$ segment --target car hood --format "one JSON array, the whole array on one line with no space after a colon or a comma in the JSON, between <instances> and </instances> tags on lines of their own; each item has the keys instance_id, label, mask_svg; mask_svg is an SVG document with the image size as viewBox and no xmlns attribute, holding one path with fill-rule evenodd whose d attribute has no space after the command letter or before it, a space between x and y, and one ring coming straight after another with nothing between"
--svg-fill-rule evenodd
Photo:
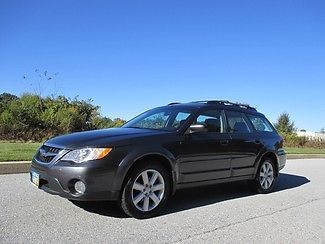
<instances>
[{"instance_id":1,"label":"car hood","mask_svg":"<svg viewBox=\"0 0 325 244\"><path fill-rule=\"evenodd\" d=\"M91 147L112 146L112 143L119 141L126 141L123 143L127 144L129 139L137 137L152 135L158 134L167 133L167 132L156 130L147 129L129 128L109 128L111 129L91 130L93 131L78 132L66 135L55 137L45 142L45 144L50 146L69 149L73 149L87 147Z\"/></svg>"}]
</instances>

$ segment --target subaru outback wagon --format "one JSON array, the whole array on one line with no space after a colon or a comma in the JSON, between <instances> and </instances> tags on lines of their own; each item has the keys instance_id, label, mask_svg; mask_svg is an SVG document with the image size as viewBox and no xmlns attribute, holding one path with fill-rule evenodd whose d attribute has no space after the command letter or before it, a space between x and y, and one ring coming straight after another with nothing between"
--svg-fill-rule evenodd
<instances>
[{"instance_id":1,"label":"subaru outback wagon","mask_svg":"<svg viewBox=\"0 0 325 244\"><path fill-rule=\"evenodd\" d=\"M77 201L89 201L112 200L117 201L122 210L128 215L137 218L148 218L156 215L161 211L171 195L179 189L236 181L249 181L258 193L271 193L280 170L285 166L286 154L283 148L283 140L265 116L250 106L226 101L200 101L187 103L174 103L145 112L126 123L120 128L116 128L81 132L60 136L50 139L44 143L33 158L30 170L31 182L39 188L49 193L59 195L65 198Z\"/></svg>"}]
</instances>

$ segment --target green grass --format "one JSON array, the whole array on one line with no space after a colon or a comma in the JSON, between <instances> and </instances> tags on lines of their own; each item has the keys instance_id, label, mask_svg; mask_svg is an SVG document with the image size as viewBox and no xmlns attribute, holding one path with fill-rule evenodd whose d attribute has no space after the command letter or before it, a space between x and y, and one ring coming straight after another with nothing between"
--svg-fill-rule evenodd
<instances>
[{"instance_id":1,"label":"green grass","mask_svg":"<svg viewBox=\"0 0 325 244\"><path fill-rule=\"evenodd\" d=\"M20 142L10 142L0 141L0 162L9 161L27 161L31 160L36 151L41 144L42 143L32 143L26 142L28 143ZM288 155L289 154L324 154L325 156L325 149L305 148L298 148L286 147L285 149Z\"/></svg>"},{"instance_id":2,"label":"green grass","mask_svg":"<svg viewBox=\"0 0 325 244\"><path fill-rule=\"evenodd\" d=\"M19 142L0 142L0 162L9 161L27 161L31 160L36 151L41 144L42 143L33 143L25 142L27 143Z\"/></svg>"},{"instance_id":3,"label":"green grass","mask_svg":"<svg viewBox=\"0 0 325 244\"><path fill-rule=\"evenodd\" d=\"M288 155L289 154L325 154L325 149L311 148L301 148L289 147L285 147L285 149Z\"/></svg>"}]
</instances>

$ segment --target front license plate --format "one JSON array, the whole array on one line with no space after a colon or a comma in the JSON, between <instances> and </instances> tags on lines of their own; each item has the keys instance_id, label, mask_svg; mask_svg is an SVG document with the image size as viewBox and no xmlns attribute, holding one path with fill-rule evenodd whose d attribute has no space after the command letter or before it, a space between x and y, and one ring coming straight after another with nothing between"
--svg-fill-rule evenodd
<instances>
[{"instance_id":1,"label":"front license plate","mask_svg":"<svg viewBox=\"0 0 325 244\"><path fill-rule=\"evenodd\" d=\"M35 186L39 187L39 174L35 172L31 172L31 181Z\"/></svg>"}]
</instances>

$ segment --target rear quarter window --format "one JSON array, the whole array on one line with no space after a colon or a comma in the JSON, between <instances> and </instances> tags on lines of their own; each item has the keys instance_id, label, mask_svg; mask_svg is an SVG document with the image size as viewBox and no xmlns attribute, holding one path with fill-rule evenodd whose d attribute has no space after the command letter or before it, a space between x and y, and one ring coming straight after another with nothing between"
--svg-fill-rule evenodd
<instances>
[{"instance_id":1,"label":"rear quarter window","mask_svg":"<svg viewBox=\"0 0 325 244\"><path fill-rule=\"evenodd\" d=\"M256 131L265 132L274 132L274 129L270 122L266 119L266 118L254 115L248 114L246 114L246 115L252 123Z\"/></svg>"}]
</instances>

